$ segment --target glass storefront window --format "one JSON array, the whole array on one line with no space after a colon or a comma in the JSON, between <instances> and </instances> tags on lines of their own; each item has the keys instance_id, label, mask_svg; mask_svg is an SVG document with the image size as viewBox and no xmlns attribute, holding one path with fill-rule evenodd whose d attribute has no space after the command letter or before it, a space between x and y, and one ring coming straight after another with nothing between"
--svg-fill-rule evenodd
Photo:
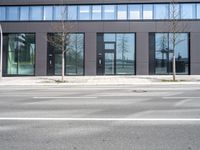
<instances>
[{"instance_id":1,"label":"glass storefront window","mask_svg":"<svg viewBox=\"0 0 200 150\"><path fill-rule=\"evenodd\" d=\"M137 19L135 20L139 19L142 19L142 5L128 5L128 18L132 20Z\"/></svg>"},{"instance_id":2,"label":"glass storefront window","mask_svg":"<svg viewBox=\"0 0 200 150\"><path fill-rule=\"evenodd\" d=\"M68 6L68 20L77 20L77 6Z\"/></svg>"},{"instance_id":3,"label":"glass storefront window","mask_svg":"<svg viewBox=\"0 0 200 150\"><path fill-rule=\"evenodd\" d=\"M6 7L0 7L0 21L2 21L6 20Z\"/></svg>"},{"instance_id":4,"label":"glass storefront window","mask_svg":"<svg viewBox=\"0 0 200 150\"><path fill-rule=\"evenodd\" d=\"M143 19L153 19L153 5L149 4L145 4L144 6L143 4Z\"/></svg>"},{"instance_id":5,"label":"glass storefront window","mask_svg":"<svg viewBox=\"0 0 200 150\"><path fill-rule=\"evenodd\" d=\"M169 18L169 14L168 13L169 8L167 4L155 4L154 7L154 19L168 19Z\"/></svg>"},{"instance_id":6,"label":"glass storefront window","mask_svg":"<svg viewBox=\"0 0 200 150\"><path fill-rule=\"evenodd\" d=\"M66 50L65 55L65 74L68 75L83 75L84 73L84 34L75 33L71 33L69 34L65 34L66 43L65 46L66 46L65 49ZM55 33L53 34L48 34L48 37L53 40L56 40L52 42L54 43L49 42L48 47L51 53L51 57L53 57L52 63L53 61L54 63L52 66L54 71L50 73L52 73L54 75L61 75L62 67L62 57L61 53L62 53L61 49L62 45L61 47L62 42L61 42L60 38L62 38L62 34ZM55 41L60 41L60 44L58 43ZM56 44L52 44L55 43L56 42Z\"/></svg>"},{"instance_id":7,"label":"glass storefront window","mask_svg":"<svg viewBox=\"0 0 200 150\"><path fill-rule=\"evenodd\" d=\"M20 20L26 20L24 21L29 20L29 7L20 7Z\"/></svg>"},{"instance_id":8,"label":"glass storefront window","mask_svg":"<svg viewBox=\"0 0 200 150\"><path fill-rule=\"evenodd\" d=\"M7 7L7 20L12 21L13 21L19 20L19 7L13 6L9 7Z\"/></svg>"},{"instance_id":9,"label":"glass storefront window","mask_svg":"<svg viewBox=\"0 0 200 150\"><path fill-rule=\"evenodd\" d=\"M33 34L6 34L8 41L6 41L8 49L7 58L7 75L34 75L35 57L35 35Z\"/></svg>"},{"instance_id":10,"label":"glass storefront window","mask_svg":"<svg viewBox=\"0 0 200 150\"><path fill-rule=\"evenodd\" d=\"M195 8L196 10L195 4L181 4L181 19L195 19L196 17L195 12L196 12Z\"/></svg>"},{"instance_id":11,"label":"glass storefront window","mask_svg":"<svg viewBox=\"0 0 200 150\"><path fill-rule=\"evenodd\" d=\"M30 9L31 10L30 13L30 20L43 20L43 7L41 6L31 6Z\"/></svg>"},{"instance_id":12,"label":"glass storefront window","mask_svg":"<svg viewBox=\"0 0 200 150\"><path fill-rule=\"evenodd\" d=\"M79 6L79 20L90 20L91 13L90 10L90 6Z\"/></svg>"},{"instance_id":13,"label":"glass storefront window","mask_svg":"<svg viewBox=\"0 0 200 150\"><path fill-rule=\"evenodd\" d=\"M94 5L96 6L92 6L92 20L101 20L102 19L101 10L101 8L102 10L101 5Z\"/></svg>"},{"instance_id":14,"label":"glass storefront window","mask_svg":"<svg viewBox=\"0 0 200 150\"><path fill-rule=\"evenodd\" d=\"M117 19L120 20L126 20L127 18L127 5L118 5L117 8Z\"/></svg>"},{"instance_id":15,"label":"glass storefront window","mask_svg":"<svg viewBox=\"0 0 200 150\"><path fill-rule=\"evenodd\" d=\"M51 6L44 6L44 17L43 15L44 18L42 19L47 20L52 20L53 18L53 7Z\"/></svg>"},{"instance_id":16,"label":"glass storefront window","mask_svg":"<svg viewBox=\"0 0 200 150\"><path fill-rule=\"evenodd\" d=\"M116 18L116 6L114 5L104 5L103 8L103 19L106 20L115 20Z\"/></svg>"},{"instance_id":17,"label":"glass storefront window","mask_svg":"<svg viewBox=\"0 0 200 150\"><path fill-rule=\"evenodd\" d=\"M135 36L134 34L130 34L126 33L128 34L117 34L116 49L116 74L135 74Z\"/></svg>"},{"instance_id":18,"label":"glass storefront window","mask_svg":"<svg viewBox=\"0 0 200 150\"><path fill-rule=\"evenodd\" d=\"M54 6L54 20L66 20L67 18L67 7L65 6Z\"/></svg>"},{"instance_id":19,"label":"glass storefront window","mask_svg":"<svg viewBox=\"0 0 200 150\"><path fill-rule=\"evenodd\" d=\"M186 33L176 33L175 36L175 51L173 49L173 33L156 33L155 36L155 74L172 74L173 58L173 53L175 52L176 62L176 73L179 74L189 74L189 55L188 34Z\"/></svg>"}]
</instances>

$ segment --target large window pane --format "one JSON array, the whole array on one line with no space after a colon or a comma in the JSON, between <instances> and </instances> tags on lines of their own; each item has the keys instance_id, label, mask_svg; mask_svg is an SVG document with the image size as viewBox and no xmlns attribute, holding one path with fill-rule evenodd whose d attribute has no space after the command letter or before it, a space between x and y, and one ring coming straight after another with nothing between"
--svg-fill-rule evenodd
<instances>
[{"instance_id":1,"label":"large window pane","mask_svg":"<svg viewBox=\"0 0 200 150\"><path fill-rule=\"evenodd\" d=\"M53 7L51 6L44 6L44 17L43 15L44 18L42 19L47 20L53 20Z\"/></svg>"},{"instance_id":2,"label":"large window pane","mask_svg":"<svg viewBox=\"0 0 200 150\"><path fill-rule=\"evenodd\" d=\"M68 20L77 20L77 6L68 6Z\"/></svg>"},{"instance_id":3,"label":"large window pane","mask_svg":"<svg viewBox=\"0 0 200 150\"><path fill-rule=\"evenodd\" d=\"M67 7L65 6L54 6L54 20L66 20L67 18Z\"/></svg>"},{"instance_id":4,"label":"large window pane","mask_svg":"<svg viewBox=\"0 0 200 150\"><path fill-rule=\"evenodd\" d=\"M168 15L169 9L169 8L167 4L155 4L154 7L154 19L168 19L169 17L169 13Z\"/></svg>"},{"instance_id":5,"label":"large window pane","mask_svg":"<svg viewBox=\"0 0 200 150\"><path fill-rule=\"evenodd\" d=\"M29 7L20 7L20 20L29 20Z\"/></svg>"},{"instance_id":6,"label":"large window pane","mask_svg":"<svg viewBox=\"0 0 200 150\"><path fill-rule=\"evenodd\" d=\"M116 43L117 47L116 52L116 74L135 74L135 42L135 38L134 34L117 34L117 39Z\"/></svg>"},{"instance_id":7,"label":"large window pane","mask_svg":"<svg viewBox=\"0 0 200 150\"><path fill-rule=\"evenodd\" d=\"M31 7L31 11L30 20L43 20L43 7L41 6L31 6L30 9Z\"/></svg>"},{"instance_id":8,"label":"large window pane","mask_svg":"<svg viewBox=\"0 0 200 150\"><path fill-rule=\"evenodd\" d=\"M127 5L118 5L117 8L117 19L120 20L127 19Z\"/></svg>"},{"instance_id":9,"label":"large window pane","mask_svg":"<svg viewBox=\"0 0 200 150\"><path fill-rule=\"evenodd\" d=\"M197 19L200 19L200 4L197 4Z\"/></svg>"},{"instance_id":10,"label":"large window pane","mask_svg":"<svg viewBox=\"0 0 200 150\"><path fill-rule=\"evenodd\" d=\"M173 42L174 38L173 37L173 33L156 33L155 36L155 74L172 74L173 58L173 54L175 51L175 55L176 59L175 58L176 64L176 73L179 74L189 74L189 55L188 34L186 33L176 33L174 37L175 37L175 45L174 43L175 48L173 51Z\"/></svg>"},{"instance_id":11,"label":"large window pane","mask_svg":"<svg viewBox=\"0 0 200 150\"><path fill-rule=\"evenodd\" d=\"M34 75L35 57L35 35L33 34L9 34L8 37L8 45L7 64L7 75Z\"/></svg>"},{"instance_id":12,"label":"large window pane","mask_svg":"<svg viewBox=\"0 0 200 150\"><path fill-rule=\"evenodd\" d=\"M90 20L91 13L90 10L90 6L79 6L79 20Z\"/></svg>"},{"instance_id":13,"label":"large window pane","mask_svg":"<svg viewBox=\"0 0 200 150\"><path fill-rule=\"evenodd\" d=\"M148 4L144 4L146 5L143 5L143 19L153 19L153 5Z\"/></svg>"},{"instance_id":14,"label":"large window pane","mask_svg":"<svg viewBox=\"0 0 200 150\"><path fill-rule=\"evenodd\" d=\"M20 20L19 19L19 7L7 7L7 20L12 21Z\"/></svg>"},{"instance_id":15,"label":"large window pane","mask_svg":"<svg viewBox=\"0 0 200 150\"><path fill-rule=\"evenodd\" d=\"M69 47L68 45L69 50L66 54L66 74L69 75L83 75L84 71L83 73L84 64L83 60L84 56L84 51L83 44L84 38L83 34L70 34L69 43Z\"/></svg>"},{"instance_id":16,"label":"large window pane","mask_svg":"<svg viewBox=\"0 0 200 150\"><path fill-rule=\"evenodd\" d=\"M195 9L195 4L181 4L181 18L184 19L195 19L196 17L195 11L196 12L195 10L196 8Z\"/></svg>"},{"instance_id":17,"label":"large window pane","mask_svg":"<svg viewBox=\"0 0 200 150\"><path fill-rule=\"evenodd\" d=\"M116 6L114 5L104 5L103 8L103 19L106 20L112 20L116 19Z\"/></svg>"},{"instance_id":18,"label":"large window pane","mask_svg":"<svg viewBox=\"0 0 200 150\"><path fill-rule=\"evenodd\" d=\"M102 16L101 15L101 5L94 5L96 6L92 6L92 20L101 20Z\"/></svg>"},{"instance_id":19,"label":"large window pane","mask_svg":"<svg viewBox=\"0 0 200 150\"><path fill-rule=\"evenodd\" d=\"M6 21L6 8L4 7L0 7L0 20L4 21L5 19Z\"/></svg>"},{"instance_id":20,"label":"large window pane","mask_svg":"<svg viewBox=\"0 0 200 150\"><path fill-rule=\"evenodd\" d=\"M128 8L128 18L130 19L134 19L132 20L137 19L142 19L142 5L129 5Z\"/></svg>"}]
</instances>

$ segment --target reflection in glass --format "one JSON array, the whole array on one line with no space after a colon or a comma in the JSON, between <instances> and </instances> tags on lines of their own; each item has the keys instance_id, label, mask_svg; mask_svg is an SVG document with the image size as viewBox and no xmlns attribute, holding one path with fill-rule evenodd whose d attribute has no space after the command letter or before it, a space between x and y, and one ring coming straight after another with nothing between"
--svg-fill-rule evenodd
<instances>
[{"instance_id":1,"label":"reflection in glass","mask_svg":"<svg viewBox=\"0 0 200 150\"><path fill-rule=\"evenodd\" d=\"M112 20L116 19L116 6L114 5L104 5L103 8L103 19L106 20Z\"/></svg>"},{"instance_id":2,"label":"reflection in glass","mask_svg":"<svg viewBox=\"0 0 200 150\"><path fill-rule=\"evenodd\" d=\"M134 63L135 59L135 40L134 34L117 34L117 39L116 43L117 44L116 55L116 74L134 74L135 67Z\"/></svg>"},{"instance_id":3,"label":"reflection in glass","mask_svg":"<svg viewBox=\"0 0 200 150\"><path fill-rule=\"evenodd\" d=\"M0 20L4 21L5 19L6 21L6 8L4 7L0 7Z\"/></svg>"},{"instance_id":4,"label":"reflection in glass","mask_svg":"<svg viewBox=\"0 0 200 150\"><path fill-rule=\"evenodd\" d=\"M120 20L127 19L127 5L118 5L117 8L117 19Z\"/></svg>"},{"instance_id":5,"label":"reflection in glass","mask_svg":"<svg viewBox=\"0 0 200 150\"><path fill-rule=\"evenodd\" d=\"M11 6L13 7L7 7L7 20L12 21L19 20L19 7Z\"/></svg>"},{"instance_id":6,"label":"reflection in glass","mask_svg":"<svg viewBox=\"0 0 200 150\"><path fill-rule=\"evenodd\" d=\"M142 5L128 5L128 18L131 19L142 19Z\"/></svg>"},{"instance_id":7,"label":"reflection in glass","mask_svg":"<svg viewBox=\"0 0 200 150\"><path fill-rule=\"evenodd\" d=\"M83 75L84 73L84 35L82 34L77 34L69 33L71 34L66 34L66 42L65 47L66 45L65 60L65 74L68 75ZM57 75L61 75L62 67L62 57L61 53L62 53L60 45L55 45L52 47L55 55L55 66L54 70L55 70L54 74ZM60 41L58 38L63 38L60 35L55 33L48 36L53 36L52 38L56 37L56 39ZM63 42L59 43L62 44L62 43Z\"/></svg>"},{"instance_id":8,"label":"reflection in glass","mask_svg":"<svg viewBox=\"0 0 200 150\"><path fill-rule=\"evenodd\" d=\"M7 64L7 74L10 75L34 75L35 56L35 35L33 34L8 34L8 45Z\"/></svg>"},{"instance_id":9,"label":"reflection in glass","mask_svg":"<svg viewBox=\"0 0 200 150\"><path fill-rule=\"evenodd\" d=\"M105 75L114 75L114 53L105 53Z\"/></svg>"},{"instance_id":10,"label":"reflection in glass","mask_svg":"<svg viewBox=\"0 0 200 150\"><path fill-rule=\"evenodd\" d=\"M52 20L53 18L53 7L51 6L44 6L44 17L43 15L44 18L42 19L47 20Z\"/></svg>"},{"instance_id":11,"label":"reflection in glass","mask_svg":"<svg viewBox=\"0 0 200 150\"><path fill-rule=\"evenodd\" d=\"M68 20L77 20L77 6L68 6Z\"/></svg>"},{"instance_id":12,"label":"reflection in glass","mask_svg":"<svg viewBox=\"0 0 200 150\"><path fill-rule=\"evenodd\" d=\"M170 5L169 15L171 20L172 19L180 19L180 4L172 4L174 5L170 4L169 7Z\"/></svg>"},{"instance_id":13,"label":"reflection in glass","mask_svg":"<svg viewBox=\"0 0 200 150\"><path fill-rule=\"evenodd\" d=\"M153 19L153 5L149 4L145 4L144 6L143 4L143 19Z\"/></svg>"},{"instance_id":14,"label":"reflection in glass","mask_svg":"<svg viewBox=\"0 0 200 150\"><path fill-rule=\"evenodd\" d=\"M154 19L168 19L169 17L168 11L169 9L167 4L155 4L154 7Z\"/></svg>"},{"instance_id":15,"label":"reflection in glass","mask_svg":"<svg viewBox=\"0 0 200 150\"><path fill-rule=\"evenodd\" d=\"M42 20L43 18L43 7L41 6L33 6L29 7L32 9L30 9L31 11L30 14L31 12L30 16L30 20Z\"/></svg>"},{"instance_id":16,"label":"reflection in glass","mask_svg":"<svg viewBox=\"0 0 200 150\"><path fill-rule=\"evenodd\" d=\"M29 7L20 7L20 20L29 20Z\"/></svg>"},{"instance_id":17,"label":"reflection in glass","mask_svg":"<svg viewBox=\"0 0 200 150\"><path fill-rule=\"evenodd\" d=\"M181 4L181 18L184 19L195 19L196 18L195 13L195 8L196 10L195 5L196 4Z\"/></svg>"},{"instance_id":18,"label":"reflection in glass","mask_svg":"<svg viewBox=\"0 0 200 150\"><path fill-rule=\"evenodd\" d=\"M156 65L155 72L157 74L172 74L173 56L173 43L172 45L173 38L173 34L171 33L156 33L155 40L156 41L155 46L156 50L155 51ZM176 70L177 74L189 74L189 57L188 34L186 33L176 33L175 51L176 63Z\"/></svg>"},{"instance_id":19,"label":"reflection in glass","mask_svg":"<svg viewBox=\"0 0 200 150\"><path fill-rule=\"evenodd\" d=\"M96 6L92 6L92 20L101 20L102 19L101 16L102 18L101 13L101 5L94 5Z\"/></svg>"},{"instance_id":20,"label":"reflection in glass","mask_svg":"<svg viewBox=\"0 0 200 150\"><path fill-rule=\"evenodd\" d=\"M116 38L115 34L104 34L104 42L115 42L116 41L115 37Z\"/></svg>"},{"instance_id":21,"label":"reflection in glass","mask_svg":"<svg viewBox=\"0 0 200 150\"><path fill-rule=\"evenodd\" d=\"M90 6L79 6L79 20L90 20Z\"/></svg>"}]
</instances>

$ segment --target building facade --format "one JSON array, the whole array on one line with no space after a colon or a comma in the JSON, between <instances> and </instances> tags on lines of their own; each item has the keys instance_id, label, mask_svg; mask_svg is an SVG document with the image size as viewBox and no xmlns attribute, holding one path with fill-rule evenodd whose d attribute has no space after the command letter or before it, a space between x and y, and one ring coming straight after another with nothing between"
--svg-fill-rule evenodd
<instances>
[{"instance_id":1,"label":"building facade","mask_svg":"<svg viewBox=\"0 0 200 150\"><path fill-rule=\"evenodd\" d=\"M166 75L172 73L172 57L174 52L176 57L176 70L177 74L190 75L200 75L200 4L199 0L176 0L176 4L169 0L94 0L5 0L1 0L0 5L0 23L3 29L3 76L24 76L28 75L33 76L61 75L61 52L58 47L49 40L59 38L59 33L65 33L67 39L66 46L68 50L65 54L65 75ZM64 29L59 27L64 25Z\"/></svg>"}]
</instances>

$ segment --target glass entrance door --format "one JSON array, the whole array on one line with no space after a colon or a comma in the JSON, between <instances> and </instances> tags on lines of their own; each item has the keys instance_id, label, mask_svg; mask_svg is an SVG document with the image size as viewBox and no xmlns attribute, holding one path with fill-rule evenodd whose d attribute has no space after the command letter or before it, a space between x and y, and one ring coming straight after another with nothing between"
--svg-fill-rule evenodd
<instances>
[{"instance_id":1,"label":"glass entrance door","mask_svg":"<svg viewBox=\"0 0 200 150\"><path fill-rule=\"evenodd\" d=\"M115 73L115 64L114 60L115 62L115 57L114 53L105 53L105 61L104 74L107 75L114 75Z\"/></svg>"}]
</instances>

